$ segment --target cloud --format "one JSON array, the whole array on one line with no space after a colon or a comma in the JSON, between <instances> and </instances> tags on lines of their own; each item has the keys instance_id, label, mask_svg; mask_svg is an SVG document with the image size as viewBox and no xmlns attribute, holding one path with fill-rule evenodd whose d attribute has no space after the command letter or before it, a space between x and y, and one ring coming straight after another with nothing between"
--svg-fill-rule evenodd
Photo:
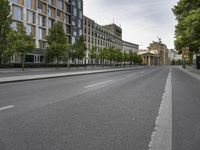
<instances>
[{"instance_id":1,"label":"cloud","mask_svg":"<svg viewBox=\"0 0 200 150\"><path fill-rule=\"evenodd\" d=\"M112 23L114 18L116 24L121 24L123 31L123 39L131 42L139 44L142 48L146 48L151 41L157 40L157 35L161 37L163 42L166 43L169 48L174 48L174 27L176 23L173 15L171 9L176 3L179 0L122 0L100 0L96 1L92 0L84 0L84 12L86 16L90 17L100 24L107 24Z\"/></svg>"}]
</instances>

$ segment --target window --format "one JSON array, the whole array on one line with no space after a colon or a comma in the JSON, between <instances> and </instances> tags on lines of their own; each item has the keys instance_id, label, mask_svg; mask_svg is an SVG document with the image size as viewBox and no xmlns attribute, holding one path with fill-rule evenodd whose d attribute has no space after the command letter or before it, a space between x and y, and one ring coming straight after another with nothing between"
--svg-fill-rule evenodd
<instances>
[{"instance_id":1,"label":"window","mask_svg":"<svg viewBox=\"0 0 200 150\"><path fill-rule=\"evenodd\" d=\"M79 35L80 37L83 33L82 34L82 29L79 29Z\"/></svg>"},{"instance_id":2,"label":"window","mask_svg":"<svg viewBox=\"0 0 200 150\"><path fill-rule=\"evenodd\" d=\"M42 13L43 7L43 3L39 0L38 3L38 12L41 13Z\"/></svg>"},{"instance_id":3,"label":"window","mask_svg":"<svg viewBox=\"0 0 200 150\"><path fill-rule=\"evenodd\" d=\"M57 3L57 7L60 9L62 9L62 0L58 0Z\"/></svg>"},{"instance_id":4,"label":"window","mask_svg":"<svg viewBox=\"0 0 200 150\"><path fill-rule=\"evenodd\" d=\"M79 18L78 23L78 27L81 28L81 20Z\"/></svg>"},{"instance_id":5,"label":"window","mask_svg":"<svg viewBox=\"0 0 200 150\"><path fill-rule=\"evenodd\" d=\"M32 8L32 0L26 0L25 2L25 6L28 8Z\"/></svg>"},{"instance_id":6,"label":"window","mask_svg":"<svg viewBox=\"0 0 200 150\"><path fill-rule=\"evenodd\" d=\"M19 0L12 0L13 3L19 4Z\"/></svg>"},{"instance_id":7,"label":"window","mask_svg":"<svg viewBox=\"0 0 200 150\"><path fill-rule=\"evenodd\" d=\"M32 31L32 26L30 25L26 25L26 33L29 35L31 35Z\"/></svg>"},{"instance_id":8,"label":"window","mask_svg":"<svg viewBox=\"0 0 200 150\"><path fill-rule=\"evenodd\" d=\"M15 30L17 30L16 26L17 28L17 22L13 21L11 25L11 27Z\"/></svg>"},{"instance_id":9,"label":"window","mask_svg":"<svg viewBox=\"0 0 200 150\"><path fill-rule=\"evenodd\" d=\"M81 11L79 11L79 18L82 19L83 17L83 12Z\"/></svg>"},{"instance_id":10,"label":"window","mask_svg":"<svg viewBox=\"0 0 200 150\"><path fill-rule=\"evenodd\" d=\"M50 19L48 21L48 28L51 28L53 26L54 20Z\"/></svg>"},{"instance_id":11,"label":"window","mask_svg":"<svg viewBox=\"0 0 200 150\"><path fill-rule=\"evenodd\" d=\"M54 5L54 0L49 0L49 4Z\"/></svg>"},{"instance_id":12,"label":"window","mask_svg":"<svg viewBox=\"0 0 200 150\"><path fill-rule=\"evenodd\" d=\"M73 33L74 36L77 36L77 32L75 30Z\"/></svg>"},{"instance_id":13,"label":"window","mask_svg":"<svg viewBox=\"0 0 200 150\"><path fill-rule=\"evenodd\" d=\"M46 17L41 15L39 15L39 25L42 26L46 26Z\"/></svg>"},{"instance_id":14,"label":"window","mask_svg":"<svg viewBox=\"0 0 200 150\"><path fill-rule=\"evenodd\" d=\"M31 11L27 11L27 22L34 24L35 22L35 13Z\"/></svg>"},{"instance_id":15,"label":"window","mask_svg":"<svg viewBox=\"0 0 200 150\"><path fill-rule=\"evenodd\" d=\"M71 15L66 15L66 21L69 25L71 21L70 16Z\"/></svg>"},{"instance_id":16,"label":"window","mask_svg":"<svg viewBox=\"0 0 200 150\"><path fill-rule=\"evenodd\" d=\"M72 44L76 43L75 42L75 38L76 37L72 36Z\"/></svg>"},{"instance_id":17,"label":"window","mask_svg":"<svg viewBox=\"0 0 200 150\"><path fill-rule=\"evenodd\" d=\"M79 0L78 4L78 8L81 9L82 7L81 1Z\"/></svg>"},{"instance_id":18,"label":"window","mask_svg":"<svg viewBox=\"0 0 200 150\"><path fill-rule=\"evenodd\" d=\"M66 28L66 33L69 34L71 33L71 29L70 25L67 25Z\"/></svg>"},{"instance_id":19,"label":"window","mask_svg":"<svg viewBox=\"0 0 200 150\"><path fill-rule=\"evenodd\" d=\"M38 32L40 33L38 33L39 39L45 39L46 33L46 31L44 29L40 28L39 28Z\"/></svg>"},{"instance_id":20,"label":"window","mask_svg":"<svg viewBox=\"0 0 200 150\"><path fill-rule=\"evenodd\" d=\"M58 10L57 11L57 17L60 21L62 18L62 12Z\"/></svg>"},{"instance_id":21,"label":"window","mask_svg":"<svg viewBox=\"0 0 200 150\"><path fill-rule=\"evenodd\" d=\"M22 20L23 18L22 8L17 6L13 6L13 10L12 14L13 18L18 20Z\"/></svg>"},{"instance_id":22,"label":"window","mask_svg":"<svg viewBox=\"0 0 200 150\"><path fill-rule=\"evenodd\" d=\"M71 12L71 8L70 10L71 6L68 4L66 4L66 12L70 13Z\"/></svg>"},{"instance_id":23,"label":"window","mask_svg":"<svg viewBox=\"0 0 200 150\"><path fill-rule=\"evenodd\" d=\"M51 17L52 13L51 8L48 8L48 16Z\"/></svg>"},{"instance_id":24,"label":"window","mask_svg":"<svg viewBox=\"0 0 200 150\"><path fill-rule=\"evenodd\" d=\"M77 10L74 6L73 13L74 14L72 15L77 16Z\"/></svg>"}]
</instances>

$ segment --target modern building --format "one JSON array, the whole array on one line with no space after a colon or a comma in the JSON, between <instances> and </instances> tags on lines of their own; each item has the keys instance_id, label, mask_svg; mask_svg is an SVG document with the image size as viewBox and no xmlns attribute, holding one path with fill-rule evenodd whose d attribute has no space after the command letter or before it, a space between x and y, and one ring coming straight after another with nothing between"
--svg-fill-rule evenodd
<instances>
[{"instance_id":1,"label":"modern building","mask_svg":"<svg viewBox=\"0 0 200 150\"><path fill-rule=\"evenodd\" d=\"M16 30L16 26L17 22L22 22L26 28L26 32L33 35L34 41L35 39L36 48L33 52L33 53L27 55L26 60L26 62L42 63L45 62L44 53L44 49L46 46L46 36L48 35L49 27L50 29L55 21L62 23L67 37L70 43L73 44L80 35L82 35L83 23L83 1L81 0L10 0L11 9L12 17L13 21L11 26ZM12 60L14 62L18 62L19 60L15 55Z\"/></svg>"},{"instance_id":2,"label":"modern building","mask_svg":"<svg viewBox=\"0 0 200 150\"><path fill-rule=\"evenodd\" d=\"M123 52L129 53L130 52L138 53L139 49L139 45L135 44L125 41L123 41Z\"/></svg>"},{"instance_id":3,"label":"modern building","mask_svg":"<svg viewBox=\"0 0 200 150\"><path fill-rule=\"evenodd\" d=\"M113 47L117 49L128 51L133 50L131 51L137 52L139 47L137 44L133 44L129 42L126 42L122 40L122 31L121 27L120 27L113 23L114 24L104 25L100 25L93 20L86 16L84 16L83 27L83 33L86 43L87 48L86 57L86 61L88 64L89 56L89 51L92 47L96 47L98 53L101 49L106 48Z\"/></svg>"}]
</instances>

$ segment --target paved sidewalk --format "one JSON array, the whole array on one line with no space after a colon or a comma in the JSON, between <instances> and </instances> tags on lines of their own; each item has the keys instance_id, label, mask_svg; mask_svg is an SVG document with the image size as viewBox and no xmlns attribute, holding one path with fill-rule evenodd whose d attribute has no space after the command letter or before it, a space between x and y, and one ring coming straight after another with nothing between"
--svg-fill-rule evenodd
<instances>
[{"instance_id":1,"label":"paved sidewalk","mask_svg":"<svg viewBox=\"0 0 200 150\"><path fill-rule=\"evenodd\" d=\"M197 79L200 80L200 70L196 70L192 68L187 66L186 69L182 69L184 68L181 66L178 68L183 71Z\"/></svg>"},{"instance_id":2,"label":"paved sidewalk","mask_svg":"<svg viewBox=\"0 0 200 150\"><path fill-rule=\"evenodd\" d=\"M80 67L79 70L77 67L73 67L69 69L66 67L59 67L58 69L54 68L25 68L25 71L22 71L21 68L0 68L0 77L9 77L16 76L33 75L49 74L56 73L63 73L75 71L92 70L107 69L111 69L111 67L105 66L106 67L96 66L98 67L94 66L94 67L89 66L85 69L84 67ZM136 66L132 66L130 67L134 67Z\"/></svg>"},{"instance_id":3,"label":"paved sidewalk","mask_svg":"<svg viewBox=\"0 0 200 150\"><path fill-rule=\"evenodd\" d=\"M109 72L124 71L129 70L140 69L145 68L144 66L140 66L138 67L122 68L106 69L99 69L91 70L77 71L65 72L57 73L59 72L55 73L42 74L30 75L15 76L7 77L0 77L0 83L4 83L17 82L33 80L48 79L53 78L66 77L71 76L84 75L89 74L104 73Z\"/></svg>"}]
</instances>

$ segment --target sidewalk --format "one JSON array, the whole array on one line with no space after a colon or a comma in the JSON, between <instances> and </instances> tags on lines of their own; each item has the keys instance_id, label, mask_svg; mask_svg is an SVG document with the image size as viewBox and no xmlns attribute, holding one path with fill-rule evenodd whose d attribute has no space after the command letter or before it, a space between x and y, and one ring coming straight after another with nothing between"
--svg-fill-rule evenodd
<instances>
[{"instance_id":1,"label":"sidewalk","mask_svg":"<svg viewBox=\"0 0 200 150\"><path fill-rule=\"evenodd\" d=\"M28 75L23 72L20 73L23 73L23 75L7 76L0 77L0 84L3 83L17 82L33 80L48 79L53 78L66 77L70 76L85 75L90 74L103 73L110 72L123 71L130 70L146 68L143 66L134 66L136 67L122 68L112 68L112 69L108 67L104 69L100 68L95 69L81 70L71 70L67 72L66 71L66 67L64 71L62 69L60 73L59 71L55 72L56 71L49 73L50 72L42 73L40 72L41 70L37 73L41 73L39 74L28 74Z\"/></svg>"},{"instance_id":2,"label":"sidewalk","mask_svg":"<svg viewBox=\"0 0 200 150\"><path fill-rule=\"evenodd\" d=\"M186 69L183 69L182 65L181 67L180 65L179 69L190 75L199 80L200 80L200 70L197 70L191 67L187 66Z\"/></svg>"},{"instance_id":3,"label":"sidewalk","mask_svg":"<svg viewBox=\"0 0 200 150\"><path fill-rule=\"evenodd\" d=\"M66 67L61 67L57 69L55 68L25 68L25 71L22 71L21 68L0 68L0 77L9 77L16 76L33 75L49 74L56 73L63 73L75 71L91 70L108 69L112 68L107 66L103 67L98 67L94 66L93 68L90 66L85 69L84 67L80 67L79 69L76 67L71 68L69 69Z\"/></svg>"}]
</instances>

